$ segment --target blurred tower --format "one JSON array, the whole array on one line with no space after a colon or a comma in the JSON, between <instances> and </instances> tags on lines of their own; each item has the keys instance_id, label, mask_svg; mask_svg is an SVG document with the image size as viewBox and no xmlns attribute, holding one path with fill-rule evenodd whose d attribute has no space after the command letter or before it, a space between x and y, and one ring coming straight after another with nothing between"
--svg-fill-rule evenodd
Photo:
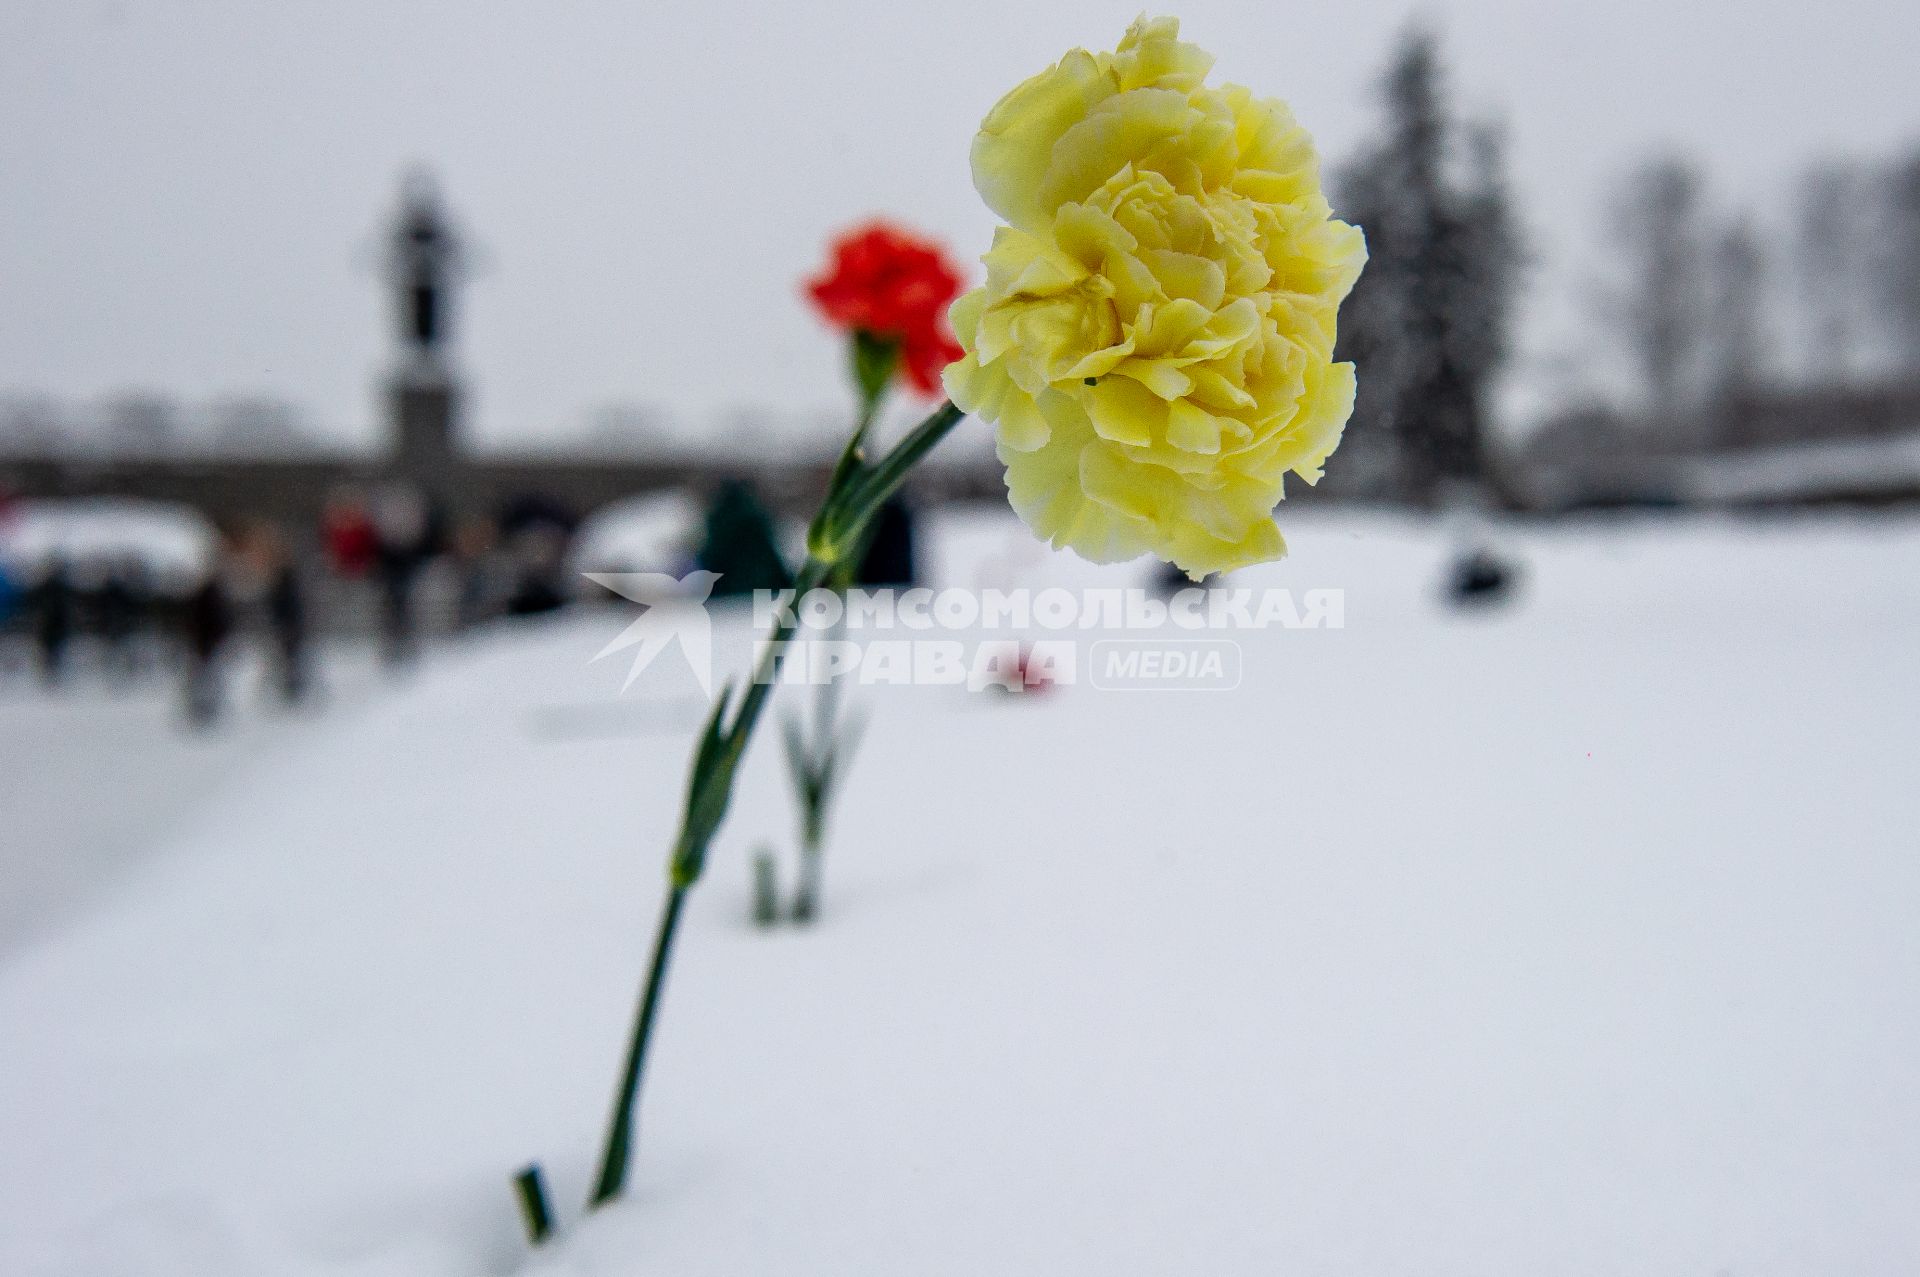
<instances>
[{"instance_id":1,"label":"blurred tower","mask_svg":"<svg viewBox=\"0 0 1920 1277\"><path fill-rule=\"evenodd\" d=\"M401 346L399 361L388 382L387 393L392 432L392 463L398 475L428 492L444 497L459 459L458 419L461 389L446 356L454 289L463 274L462 245L448 221L431 176L417 169L405 179L400 207L390 230L386 250L386 274L391 287Z\"/></svg>"}]
</instances>

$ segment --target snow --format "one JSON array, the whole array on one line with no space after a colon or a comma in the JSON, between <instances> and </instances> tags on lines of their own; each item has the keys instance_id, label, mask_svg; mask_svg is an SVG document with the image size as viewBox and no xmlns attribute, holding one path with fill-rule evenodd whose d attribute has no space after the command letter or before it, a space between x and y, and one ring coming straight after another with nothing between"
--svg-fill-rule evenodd
<instances>
[{"instance_id":1,"label":"snow","mask_svg":"<svg viewBox=\"0 0 1920 1277\"><path fill-rule=\"evenodd\" d=\"M14 571L37 572L56 557L80 566L132 557L163 576L191 579L204 571L212 556L217 534L210 524L193 509L168 503L117 497L85 497L44 500L23 500L9 504L0 520L0 564Z\"/></svg>"},{"instance_id":2,"label":"snow","mask_svg":"<svg viewBox=\"0 0 1920 1277\"><path fill-rule=\"evenodd\" d=\"M64 923L87 899L116 888L120 869L164 847L163 835L196 818L229 771L257 752L274 750L311 726L309 713L282 709L265 653L242 647L229 659L228 726L215 734L184 733L181 690L170 677L78 681L57 697L45 695L23 667L0 672L0 723L4 721L9 765L0 769L0 803L11 836L0 840L0 963L9 951ZM358 646L328 644L317 654L327 676L313 694L322 702L351 703L372 693L373 653Z\"/></svg>"},{"instance_id":3,"label":"snow","mask_svg":"<svg viewBox=\"0 0 1920 1277\"><path fill-rule=\"evenodd\" d=\"M755 745L734 812L684 925L641 1114L637 1174L627 1200L582 1221L580 1210L663 886L662 865L701 703L682 667L662 664L616 699L626 667L589 659L628 619L601 608L442 650L411 680L331 709L306 730L266 737L83 913L0 956L0 1273L33 1275L848 1274L1804 1274L1920 1272L1920 865L1913 854L1920 524L1826 519L1580 523L1506 530L1527 577L1515 607L1463 616L1435 601L1447 543L1421 524L1313 511L1287 522L1292 557L1234 582L1346 589L1345 628L1245 634L1245 681L1235 694L1123 695L1075 685L1028 698L895 686L861 690L872 718L829 840L824 919L809 932L750 927L748 851L771 841L791 882L794 813L774 743ZM940 581L1130 584L1142 569L1095 569L1033 549L1011 520L968 518L930 530ZM508 1176L537 1157L553 1179L565 1233L538 1256L519 1238ZM741 613L717 621L722 669L744 660L750 634ZM76 712L75 741L105 729Z\"/></svg>"},{"instance_id":4,"label":"snow","mask_svg":"<svg viewBox=\"0 0 1920 1277\"><path fill-rule=\"evenodd\" d=\"M588 518L577 531L571 551L571 561L576 572L607 571L664 571L676 573L695 556L701 524L701 505L690 493L677 490L631 498L606 506Z\"/></svg>"}]
</instances>

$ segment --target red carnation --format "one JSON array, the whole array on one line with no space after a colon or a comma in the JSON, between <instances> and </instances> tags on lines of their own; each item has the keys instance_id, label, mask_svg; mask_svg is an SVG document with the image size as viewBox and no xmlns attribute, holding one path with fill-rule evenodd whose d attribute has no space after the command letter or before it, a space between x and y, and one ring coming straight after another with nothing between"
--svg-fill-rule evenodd
<instances>
[{"instance_id":1,"label":"red carnation","mask_svg":"<svg viewBox=\"0 0 1920 1277\"><path fill-rule=\"evenodd\" d=\"M940 372L964 354L947 325L946 310L961 288L961 279L938 245L878 219L849 231L834 243L829 270L808 284L808 292L829 322L855 333L863 333L898 343L901 365L911 386L928 397L940 393Z\"/></svg>"}]
</instances>

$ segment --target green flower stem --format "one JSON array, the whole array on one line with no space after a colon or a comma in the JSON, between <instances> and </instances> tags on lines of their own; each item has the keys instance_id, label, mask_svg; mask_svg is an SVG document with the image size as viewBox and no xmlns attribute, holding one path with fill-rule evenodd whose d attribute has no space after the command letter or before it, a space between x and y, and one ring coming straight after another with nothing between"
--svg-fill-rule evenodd
<instances>
[{"instance_id":1,"label":"green flower stem","mask_svg":"<svg viewBox=\"0 0 1920 1277\"><path fill-rule=\"evenodd\" d=\"M823 853L817 836L810 833L802 844L799 876L794 896L791 915L793 922L803 924L812 922L819 908L818 900L821 890Z\"/></svg>"},{"instance_id":2,"label":"green flower stem","mask_svg":"<svg viewBox=\"0 0 1920 1277\"><path fill-rule=\"evenodd\" d=\"M786 743L791 777L801 811L800 840L802 862L791 915L794 922L807 923L815 916L822 888L825 833L829 812L859 739L864 721L857 715L849 716L843 724L839 710L841 683L830 677L817 683L811 742L803 719L797 715L787 721ZM858 542L855 556L862 556L871 537L871 525ZM831 630L836 642L845 631L844 614ZM848 583L842 578L833 587L844 592Z\"/></svg>"},{"instance_id":3,"label":"green flower stem","mask_svg":"<svg viewBox=\"0 0 1920 1277\"><path fill-rule=\"evenodd\" d=\"M796 606L777 619L762 651L751 681L739 704L737 713L727 733L730 765L736 763L742 755L775 683L797 623L799 601L812 591L825 585L835 566L834 562L810 557L796 578L793 589Z\"/></svg>"},{"instance_id":4,"label":"green flower stem","mask_svg":"<svg viewBox=\"0 0 1920 1277\"><path fill-rule=\"evenodd\" d=\"M675 883L669 891L658 928L652 960L623 1069L623 1083L611 1122L590 1206L597 1206L618 1195L623 1187L632 1152L635 1102L644 1067L646 1050L657 1013L668 962L688 888Z\"/></svg>"},{"instance_id":5,"label":"green flower stem","mask_svg":"<svg viewBox=\"0 0 1920 1277\"><path fill-rule=\"evenodd\" d=\"M796 606L777 619L755 666L753 678L736 703L724 689L695 749L681 826L669 865L670 887L658 928L652 959L636 1015L590 1206L598 1206L621 1194L632 1159L637 1099L665 976L686 895L703 870L707 852L728 811L734 775L777 677L797 624L798 600L827 582L850 548L858 545L872 516L921 458L962 419L964 413L945 402L874 467L860 465L857 448L878 402L871 402L846 454L853 463L837 468L809 535L809 556L794 583Z\"/></svg>"},{"instance_id":6,"label":"green flower stem","mask_svg":"<svg viewBox=\"0 0 1920 1277\"><path fill-rule=\"evenodd\" d=\"M795 922L811 922L820 890L823 833L829 781L820 771L828 766L834 742L835 680L823 681L817 695L816 729L821 737L810 750L802 726L795 722L788 743L796 787L801 797L803 816L800 874L793 908ZM854 377L862 402L856 426L834 470L829 489L834 492L858 479L865 472L864 440L876 420L899 361L899 345L894 341L863 332L856 334L851 346ZM874 524L871 518L846 548L826 584L843 597L856 579L871 542ZM832 637L839 639L844 621L836 624Z\"/></svg>"},{"instance_id":7,"label":"green flower stem","mask_svg":"<svg viewBox=\"0 0 1920 1277\"><path fill-rule=\"evenodd\" d=\"M910 470L966 415L949 401L945 403L901 440L889 454L872 467L847 476L848 481L829 492L809 533L809 551L815 557L837 562L861 534L877 510L900 485Z\"/></svg>"},{"instance_id":8,"label":"green flower stem","mask_svg":"<svg viewBox=\"0 0 1920 1277\"><path fill-rule=\"evenodd\" d=\"M864 466L864 443L875 421L898 363L899 351L897 343L859 331L850 344L850 362L854 380L859 391L861 408L855 429L846 442L829 479L829 492L835 491Z\"/></svg>"}]
</instances>

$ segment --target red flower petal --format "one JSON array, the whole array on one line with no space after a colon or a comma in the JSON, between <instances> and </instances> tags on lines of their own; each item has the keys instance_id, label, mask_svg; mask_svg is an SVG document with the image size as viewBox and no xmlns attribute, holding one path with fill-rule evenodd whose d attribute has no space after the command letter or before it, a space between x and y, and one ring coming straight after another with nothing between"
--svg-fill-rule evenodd
<instances>
[{"instance_id":1,"label":"red flower petal","mask_svg":"<svg viewBox=\"0 0 1920 1277\"><path fill-rule=\"evenodd\" d=\"M963 354L946 326L946 310L961 289L961 276L938 245L884 221L877 220L854 228L834 241L829 268L807 284L807 292L824 318L836 327L894 339L902 345L902 367L910 385L927 396L940 393L939 371Z\"/></svg>"}]
</instances>

